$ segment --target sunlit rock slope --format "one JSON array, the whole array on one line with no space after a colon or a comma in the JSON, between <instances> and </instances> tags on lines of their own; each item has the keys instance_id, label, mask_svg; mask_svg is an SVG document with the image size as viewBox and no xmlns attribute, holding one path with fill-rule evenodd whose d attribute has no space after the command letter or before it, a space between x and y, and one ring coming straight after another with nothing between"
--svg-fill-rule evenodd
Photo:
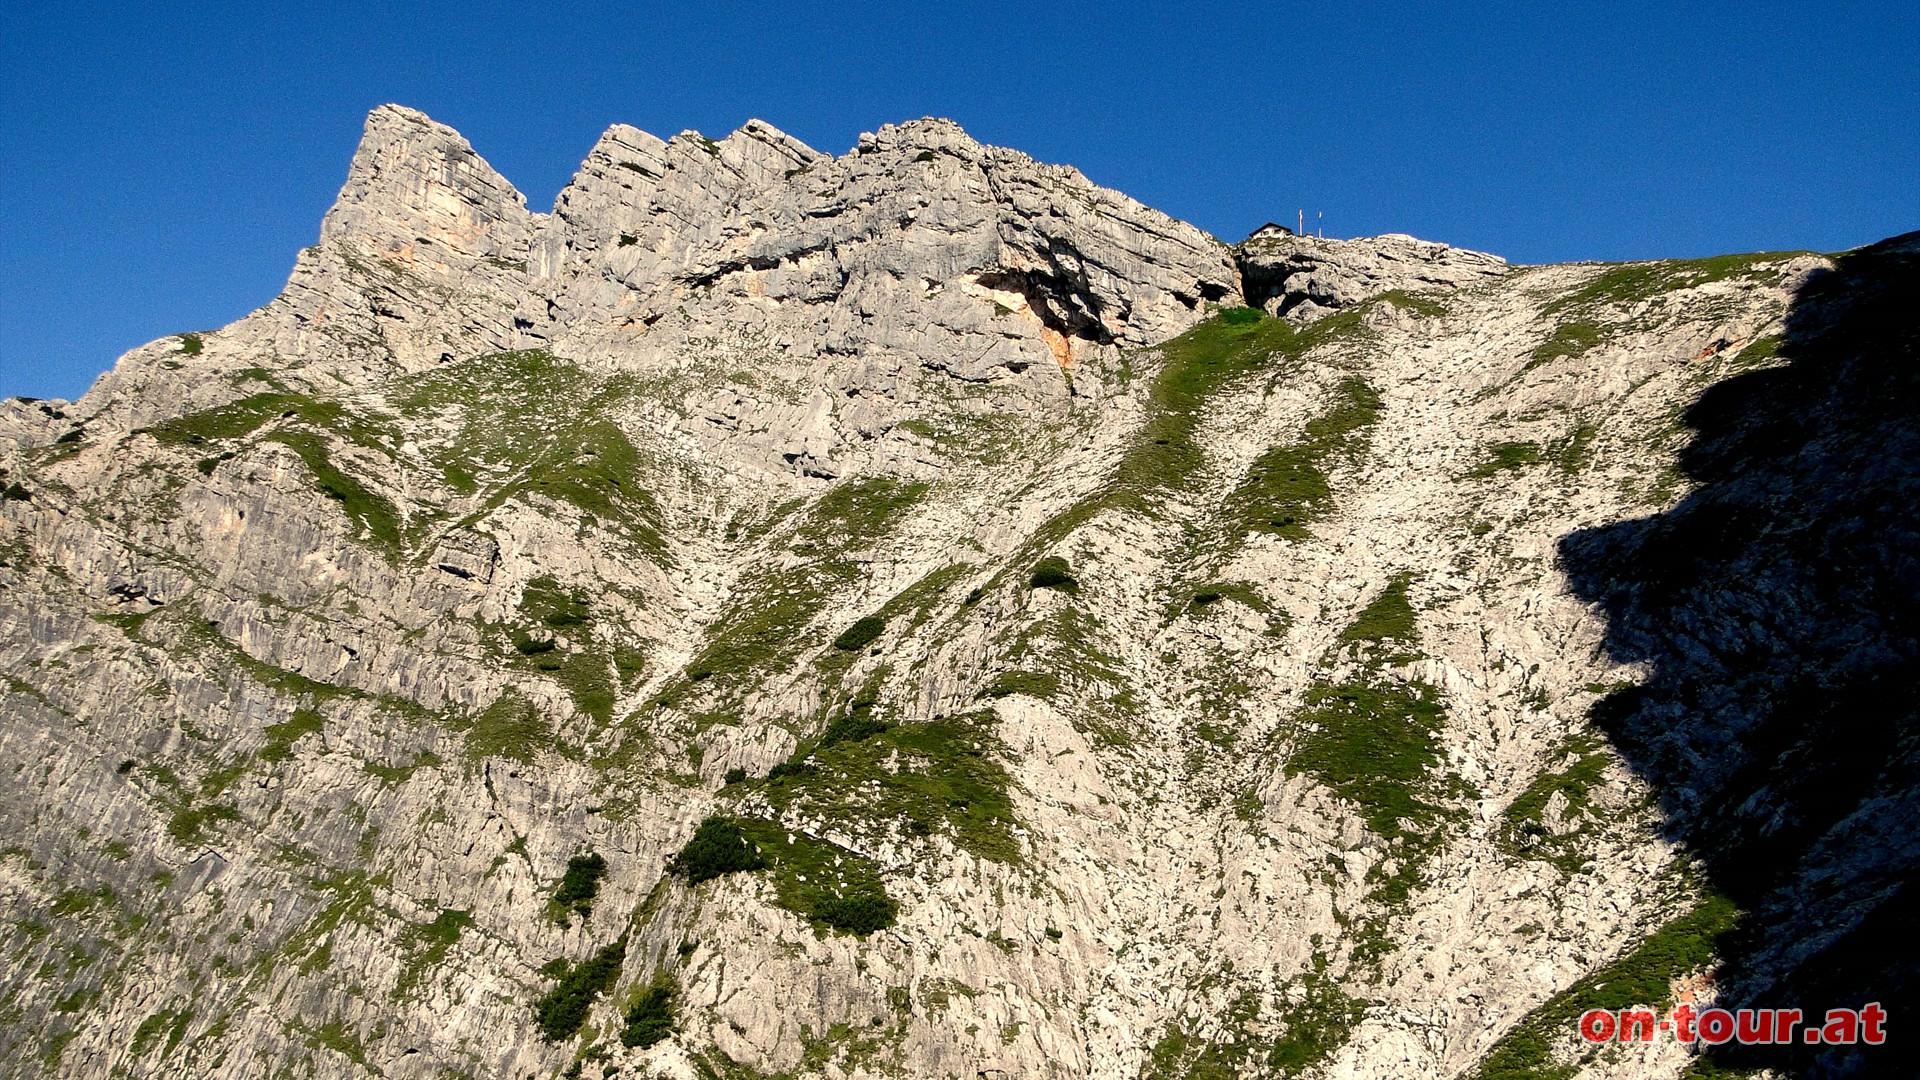
<instances>
[{"instance_id":1,"label":"sunlit rock slope","mask_svg":"<svg viewBox=\"0 0 1920 1080\"><path fill-rule=\"evenodd\" d=\"M166 338L130 352L80 400L0 407L0 824L0 1071L13 1076L766 1077L1680 1076L1690 1058L1672 1043L1583 1055L1569 1018L1623 984L1663 997L1706 986L1737 908L1797 903L1794 872L1734 902L1688 830L1697 805L1601 722L1655 708L1662 652L1717 648L1711 611L1682 645L1621 649L1610 603L1661 598L1587 553L1612 529L1682 511L1696 493L1685 410L1708 386L1796 365L1791 346L1877 284L1862 279L1792 326L1807 289L1845 274L1816 254L1530 268L1405 237L1334 241L1267 234L1241 248L937 119L886 127L833 158L756 121L721 140L612 127L543 215L446 126L392 105L373 112L339 199L277 300L230 327ZM1894 849L1818 931L1789 920L1748 967L1761 988L1873 911L1913 858ZM1737 768L1751 672L1733 666L1706 734L1679 749ZM1880 626L1860 648L1898 651L1901 626Z\"/></svg>"}]
</instances>

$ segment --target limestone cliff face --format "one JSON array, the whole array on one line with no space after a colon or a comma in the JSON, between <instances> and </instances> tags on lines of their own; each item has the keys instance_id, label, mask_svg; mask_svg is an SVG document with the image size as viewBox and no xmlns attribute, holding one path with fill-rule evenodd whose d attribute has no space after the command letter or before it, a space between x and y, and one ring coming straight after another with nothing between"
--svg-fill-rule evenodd
<instances>
[{"instance_id":1,"label":"limestone cliff face","mask_svg":"<svg viewBox=\"0 0 1920 1080\"><path fill-rule=\"evenodd\" d=\"M1670 1043L1580 1059L1563 1016L1611 972L1690 986L1728 916L1715 863L1689 858L1675 778L1608 743L1673 689L1652 629L1619 638L1667 592L1580 557L1592 537L1699 496L1675 416L1707 386L1781 368L1833 321L1832 260L1806 254L1619 266L1524 267L1407 238L1269 238L1236 249L1061 168L976 143L946 120L885 126L836 159L755 121L721 140L610 128L548 214L537 214L456 132L394 105L374 111L345 186L278 299L230 327L134 349L81 400L0 406L0 622L5 682L0 1029L10 1076L1448 1076L1565 1064L1586 1076L1679 1075L1689 1059ZM1788 924L1752 955L1752 986L1790 971L1814 939ZM1807 883L1791 875L1739 903L1789 905ZM1855 923L1874 911L1868 881L1845 897ZM1860 825L1822 819L1829 856Z\"/></svg>"}]
</instances>

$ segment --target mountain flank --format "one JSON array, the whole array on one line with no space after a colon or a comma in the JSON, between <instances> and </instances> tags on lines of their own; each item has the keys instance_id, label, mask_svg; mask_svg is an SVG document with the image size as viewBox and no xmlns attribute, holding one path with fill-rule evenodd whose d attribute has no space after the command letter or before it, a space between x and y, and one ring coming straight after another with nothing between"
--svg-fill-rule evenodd
<instances>
[{"instance_id":1,"label":"mountain flank","mask_svg":"<svg viewBox=\"0 0 1920 1080\"><path fill-rule=\"evenodd\" d=\"M339 197L276 300L228 327L177 334L130 351L79 400L0 402L0 823L0 1074L15 1076L768 1078L1677 1077L1907 1075L1900 1048L1584 1045L1580 1011L1681 1001L1896 1008L1917 967L1902 937L1916 857L1916 257L1915 233L1853 252L1531 267L1402 235L1333 241L1269 228L1237 245L933 118L881 128L834 158L755 120L721 140L610 127L547 213L538 213L454 131L411 109L375 109Z\"/></svg>"}]
</instances>

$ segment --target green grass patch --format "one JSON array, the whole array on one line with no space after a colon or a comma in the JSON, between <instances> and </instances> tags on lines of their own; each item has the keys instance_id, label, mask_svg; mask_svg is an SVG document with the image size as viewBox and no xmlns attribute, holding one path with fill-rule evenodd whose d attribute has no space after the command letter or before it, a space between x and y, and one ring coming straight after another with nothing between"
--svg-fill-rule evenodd
<instances>
[{"instance_id":1,"label":"green grass patch","mask_svg":"<svg viewBox=\"0 0 1920 1080\"><path fill-rule=\"evenodd\" d=\"M521 614L549 628L562 629L588 625L591 620L591 606L583 589L563 587L549 575L531 579L523 588L519 608Z\"/></svg>"},{"instance_id":2,"label":"green grass patch","mask_svg":"<svg viewBox=\"0 0 1920 1080\"><path fill-rule=\"evenodd\" d=\"M1256 459L1227 500L1228 511L1237 533L1262 532L1297 541L1307 539L1309 524L1333 505L1325 470L1335 459L1352 456L1364 445L1365 432L1377 421L1381 406L1379 395L1362 379L1354 375L1337 384L1327 410L1308 422L1299 442L1270 448Z\"/></svg>"},{"instance_id":3,"label":"green grass patch","mask_svg":"<svg viewBox=\"0 0 1920 1080\"><path fill-rule=\"evenodd\" d=\"M1465 477L1471 479L1485 479L1506 471L1517 469L1536 463L1542 459L1543 451L1539 444L1530 442L1498 442L1486 446L1487 458L1466 473Z\"/></svg>"},{"instance_id":4,"label":"green grass patch","mask_svg":"<svg viewBox=\"0 0 1920 1080\"><path fill-rule=\"evenodd\" d=\"M552 748L553 738L551 727L532 704L510 690L505 692L477 717L465 735L464 750L469 758L502 757L530 765L540 750Z\"/></svg>"},{"instance_id":5,"label":"green grass patch","mask_svg":"<svg viewBox=\"0 0 1920 1080\"><path fill-rule=\"evenodd\" d=\"M1671 987L1673 980L1704 968L1713 961L1718 940L1733 929L1740 913L1731 900L1709 892L1693 910L1667 924L1621 958L1597 970L1537 1008L1495 1045L1472 1076L1475 1080L1569 1080L1602 1048L1581 1046L1581 1060L1567 1065L1555 1060L1554 1046L1569 1044L1579 1016L1589 1009L1617 1010L1643 1005L1663 1011L1672 1004Z\"/></svg>"},{"instance_id":6,"label":"green grass patch","mask_svg":"<svg viewBox=\"0 0 1920 1080\"><path fill-rule=\"evenodd\" d=\"M1058 677L1049 673L1019 670L1000 672L982 693L984 697L1000 698L1019 694L1046 700L1053 698L1060 691L1060 681Z\"/></svg>"},{"instance_id":7,"label":"green grass patch","mask_svg":"<svg viewBox=\"0 0 1920 1080\"><path fill-rule=\"evenodd\" d=\"M1304 728L1285 767L1290 774L1310 773L1336 794L1356 805L1369 828L1384 839L1394 840L1439 818L1440 808L1427 800L1431 773L1439 763L1438 734L1445 722L1439 690L1423 682L1354 681L1335 685L1320 683L1310 688L1296 722Z\"/></svg>"},{"instance_id":8,"label":"green grass patch","mask_svg":"<svg viewBox=\"0 0 1920 1080\"><path fill-rule=\"evenodd\" d=\"M1223 1037L1216 1041L1205 1040L1191 1034L1177 1021L1169 1024L1164 1035L1150 1050L1141 1072L1142 1080L1231 1080L1257 1074L1261 1042L1251 1031L1258 1024L1261 1010L1260 998L1252 992L1242 992L1231 1001L1219 1016L1212 1018L1222 1030Z\"/></svg>"},{"instance_id":9,"label":"green grass patch","mask_svg":"<svg viewBox=\"0 0 1920 1080\"><path fill-rule=\"evenodd\" d=\"M585 650L558 656L550 655L536 662L537 668L550 674L566 690L580 712L603 723L610 722L617 695L613 678L609 672L606 656L599 651Z\"/></svg>"},{"instance_id":10,"label":"green grass patch","mask_svg":"<svg viewBox=\"0 0 1920 1080\"><path fill-rule=\"evenodd\" d=\"M878 863L832 843L789 830L772 821L748 820L740 824L767 861L778 904L824 928L849 932L862 936L892 925L898 907L886 892Z\"/></svg>"},{"instance_id":11,"label":"green grass patch","mask_svg":"<svg viewBox=\"0 0 1920 1080\"><path fill-rule=\"evenodd\" d=\"M365 1048L357 1034L347 1028L344 1020L330 1020L307 1032L308 1046L318 1048L325 1048L346 1057L365 1072L376 1075Z\"/></svg>"},{"instance_id":12,"label":"green grass patch","mask_svg":"<svg viewBox=\"0 0 1920 1080\"><path fill-rule=\"evenodd\" d=\"M849 541L860 546L869 546L883 537L919 503L931 487L926 482L886 476L872 476L842 482L820 497L809 510L799 533L800 538L827 546Z\"/></svg>"},{"instance_id":13,"label":"green grass patch","mask_svg":"<svg viewBox=\"0 0 1920 1080\"><path fill-rule=\"evenodd\" d=\"M847 714L832 721L823 732L818 742L818 748L826 748L842 742L859 742L884 733L892 726L874 714L872 700L857 701Z\"/></svg>"},{"instance_id":14,"label":"green grass patch","mask_svg":"<svg viewBox=\"0 0 1920 1080\"><path fill-rule=\"evenodd\" d=\"M142 1058L155 1048L156 1041L161 1044L158 1048L159 1056L164 1057L172 1052L183 1040L187 1029L195 1016L191 1009L169 1009L161 1010L144 1018L136 1029L129 1049L132 1056Z\"/></svg>"},{"instance_id":15,"label":"green grass patch","mask_svg":"<svg viewBox=\"0 0 1920 1080\"><path fill-rule=\"evenodd\" d=\"M290 448L308 469L317 490L340 504L343 511L365 537L391 558L397 558L402 548L401 522L392 504L334 465L323 437L313 432L298 430L281 430L268 437Z\"/></svg>"},{"instance_id":16,"label":"green grass patch","mask_svg":"<svg viewBox=\"0 0 1920 1080\"><path fill-rule=\"evenodd\" d=\"M530 350L477 357L397 381L392 394L404 415L452 418L460 426L457 434L428 451L448 487L461 495L480 495L488 511L510 500L537 495L576 506L589 521L613 529L654 561L670 563L670 550L661 535L662 512L646 484L647 459L609 415L628 401L633 392L632 380L599 378L542 350Z\"/></svg>"},{"instance_id":17,"label":"green grass patch","mask_svg":"<svg viewBox=\"0 0 1920 1080\"><path fill-rule=\"evenodd\" d=\"M1770 364L1780 357L1780 349L1784 339L1779 335L1765 335L1753 340L1731 359L1730 366L1736 369L1746 369Z\"/></svg>"},{"instance_id":18,"label":"green grass patch","mask_svg":"<svg viewBox=\"0 0 1920 1080\"><path fill-rule=\"evenodd\" d=\"M1261 614L1270 614L1274 609L1250 582L1238 581L1209 583L1199 588L1190 597L1189 604L1192 609L1207 609L1223 601L1232 601Z\"/></svg>"},{"instance_id":19,"label":"green grass patch","mask_svg":"<svg viewBox=\"0 0 1920 1080\"><path fill-rule=\"evenodd\" d=\"M1430 294L1415 293L1404 290L1396 289L1380 294L1377 300L1423 318L1439 318L1445 316L1449 309L1443 301Z\"/></svg>"},{"instance_id":20,"label":"green grass patch","mask_svg":"<svg viewBox=\"0 0 1920 1080\"><path fill-rule=\"evenodd\" d=\"M706 645L686 667L686 683L698 683L719 675L740 675L779 669L800 653L820 643L813 626L834 592L858 583L864 570L850 556L885 537L928 492L929 484L878 475L842 482L817 499L796 528L793 539L806 550L839 553L761 576L755 588L745 588L716 624ZM741 693L740 684L732 683L728 692ZM884 608L878 617L891 618L891 612Z\"/></svg>"},{"instance_id":21,"label":"green grass patch","mask_svg":"<svg viewBox=\"0 0 1920 1080\"><path fill-rule=\"evenodd\" d=\"M310 708L301 707L295 709L290 719L264 728L266 743L259 755L263 761L274 762L284 761L291 757L292 746L305 736L319 733L324 728L324 719L318 711Z\"/></svg>"},{"instance_id":22,"label":"green grass patch","mask_svg":"<svg viewBox=\"0 0 1920 1080\"><path fill-rule=\"evenodd\" d=\"M167 825L167 833L176 842L184 846L201 842L209 824L218 821L240 821L240 815L233 806L220 803L185 805L177 809L170 815Z\"/></svg>"},{"instance_id":23,"label":"green grass patch","mask_svg":"<svg viewBox=\"0 0 1920 1080\"><path fill-rule=\"evenodd\" d=\"M1592 322L1576 320L1562 323L1532 352L1530 360L1523 370L1530 370L1556 359L1578 357L1600 344L1604 340L1605 332L1600 326Z\"/></svg>"},{"instance_id":24,"label":"green grass patch","mask_svg":"<svg viewBox=\"0 0 1920 1080\"><path fill-rule=\"evenodd\" d=\"M469 910L446 909L440 912L432 921L411 926L401 935L401 949L406 958L395 988L395 996L404 997L418 985L426 973L440 966L465 929L474 923Z\"/></svg>"},{"instance_id":25,"label":"green grass patch","mask_svg":"<svg viewBox=\"0 0 1920 1080\"><path fill-rule=\"evenodd\" d=\"M659 533L662 516L655 497L642 484L640 454L624 432L608 420L593 420L578 425L569 432L567 444L554 444L546 455L535 462L506 494L536 493L573 505L595 520L620 525L644 551L665 562L669 551Z\"/></svg>"},{"instance_id":26,"label":"green grass patch","mask_svg":"<svg viewBox=\"0 0 1920 1080\"><path fill-rule=\"evenodd\" d=\"M521 616L536 624L535 629L517 628L510 636L515 652L531 661L533 668L562 685L580 712L603 723L610 722L618 691L606 650L590 647L559 650L554 631L567 631L573 638L589 640L593 637L593 616L590 602L582 589L563 587L551 577L543 576L529 581L523 588L519 609ZM614 649L614 655L629 662L620 672L623 679L640 670L641 658L630 649Z\"/></svg>"},{"instance_id":27,"label":"green grass patch","mask_svg":"<svg viewBox=\"0 0 1920 1080\"><path fill-rule=\"evenodd\" d=\"M1403 573L1393 577L1379 595L1372 600L1341 633L1338 639L1340 643L1377 648L1395 642L1411 645L1419 641L1416 615L1407 596L1412 575ZM1383 658L1388 662L1398 662L1401 657Z\"/></svg>"},{"instance_id":28,"label":"green grass patch","mask_svg":"<svg viewBox=\"0 0 1920 1080\"><path fill-rule=\"evenodd\" d=\"M273 392L253 395L227 404L165 421L148 430L164 446L200 446L211 442L244 438L275 418L297 418L322 427L337 426L345 417L345 410L337 403L289 393Z\"/></svg>"},{"instance_id":29,"label":"green grass patch","mask_svg":"<svg viewBox=\"0 0 1920 1080\"><path fill-rule=\"evenodd\" d=\"M1568 436L1556 443L1551 452L1552 461L1567 475L1574 475L1583 470L1592 458L1593 446L1598 434L1598 426L1590 422L1581 422Z\"/></svg>"},{"instance_id":30,"label":"green grass patch","mask_svg":"<svg viewBox=\"0 0 1920 1080\"><path fill-rule=\"evenodd\" d=\"M1150 417L1117 468L1111 500L1140 511L1153 509L1146 496L1157 490L1189 487L1204 461L1195 437L1213 396L1242 378L1300 358L1320 344L1364 331L1356 312L1341 313L1303 328L1281 319L1267 318L1255 308L1228 309L1158 348L1165 360L1149 392Z\"/></svg>"},{"instance_id":31,"label":"green grass patch","mask_svg":"<svg viewBox=\"0 0 1920 1080\"><path fill-rule=\"evenodd\" d=\"M997 719L988 709L962 715L887 725L870 719L850 733L858 737L824 738L807 753L796 756L804 767L784 770L766 780L765 797L777 809L835 821L899 825L908 836L945 835L959 848L983 859L1008 863L1018 860L1010 777L999 759L1000 745L991 730ZM859 719L862 709L855 709L848 719Z\"/></svg>"},{"instance_id":32,"label":"green grass patch","mask_svg":"<svg viewBox=\"0 0 1920 1080\"><path fill-rule=\"evenodd\" d=\"M178 336L179 344L178 352L184 355L192 356L201 353L204 343L201 335L196 333L186 333Z\"/></svg>"},{"instance_id":33,"label":"green grass patch","mask_svg":"<svg viewBox=\"0 0 1920 1080\"><path fill-rule=\"evenodd\" d=\"M1298 1076L1325 1059L1350 1040L1353 1029L1364 1015L1365 1003L1349 995L1324 975L1314 972L1304 979L1305 996L1296 1004L1291 1005L1281 1017L1282 1031L1269 1050L1267 1064L1282 1076Z\"/></svg>"},{"instance_id":34,"label":"green grass patch","mask_svg":"<svg viewBox=\"0 0 1920 1080\"><path fill-rule=\"evenodd\" d=\"M138 612L99 613L91 615L95 621L114 626L122 631L130 640L140 641L139 628L160 609L153 608L146 611Z\"/></svg>"},{"instance_id":35,"label":"green grass patch","mask_svg":"<svg viewBox=\"0 0 1920 1080\"><path fill-rule=\"evenodd\" d=\"M1582 734L1569 740L1557 751L1556 758L1574 757L1571 765L1539 774L1505 810L1500 839L1502 846L1517 857L1545 860L1572 874L1585 862L1572 836L1556 836L1547 830L1544 819L1545 809L1556 793L1566 798L1566 816L1573 817L1590 808L1592 790L1601 784L1609 760L1598 737Z\"/></svg>"},{"instance_id":36,"label":"green grass patch","mask_svg":"<svg viewBox=\"0 0 1920 1080\"><path fill-rule=\"evenodd\" d=\"M1158 518L1168 503L1157 495L1165 490L1193 489L1203 475L1204 456L1195 438L1216 394L1264 372L1277 381L1281 370L1320 346L1367 333L1358 308L1298 328L1284 320L1246 314L1255 309L1242 309L1230 319L1222 314L1151 350L1161 361L1146 395L1148 415L1103 486L1045 521L1010 560L1011 566L982 588L989 590L1022 563L1057 546L1081 526L1108 510L1120 509ZM1339 401L1324 420L1329 430L1344 429L1358 419L1369 423L1379 401L1361 380L1343 382Z\"/></svg>"},{"instance_id":37,"label":"green grass patch","mask_svg":"<svg viewBox=\"0 0 1920 1080\"><path fill-rule=\"evenodd\" d=\"M1551 315L1563 311L1586 309L1602 305L1634 303L1666 293L1696 287L1738 276L1752 276L1765 272L1768 265L1808 252L1764 252L1721 256L1691 260L1673 260L1616 264L1549 304L1542 313Z\"/></svg>"},{"instance_id":38,"label":"green grass patch","mask_svg":"<svg viewBox=\"0 0 1920 1080\"><path fill-rule=\"evenodd\" d=\"M553 651L557 646L557 641L551 637L543 637L524 630L516 630L513 634L512 639L515 650L523 656L536 656Z\"/></svg>"}]
</instances>

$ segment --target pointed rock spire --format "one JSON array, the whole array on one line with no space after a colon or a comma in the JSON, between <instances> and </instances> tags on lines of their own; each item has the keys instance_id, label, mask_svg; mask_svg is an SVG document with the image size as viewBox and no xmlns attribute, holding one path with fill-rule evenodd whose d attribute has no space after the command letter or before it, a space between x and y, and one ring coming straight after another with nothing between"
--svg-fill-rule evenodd
<instances>
[{"instance_id":1,"label":"pointed rock spire","mask_svg":"<svg viewBox=\"0 0 1920 1080\"><path fill-rule=\"evenodd\" d=\"M476 258L523 246L531 220L521 193L477 154L457 131L409 108L388 103L371 111L341 192L322 223L322 245L343 241L384 253L410 251L422 242L441 248L440 254Z\"/></svg>"}]
</instances>

